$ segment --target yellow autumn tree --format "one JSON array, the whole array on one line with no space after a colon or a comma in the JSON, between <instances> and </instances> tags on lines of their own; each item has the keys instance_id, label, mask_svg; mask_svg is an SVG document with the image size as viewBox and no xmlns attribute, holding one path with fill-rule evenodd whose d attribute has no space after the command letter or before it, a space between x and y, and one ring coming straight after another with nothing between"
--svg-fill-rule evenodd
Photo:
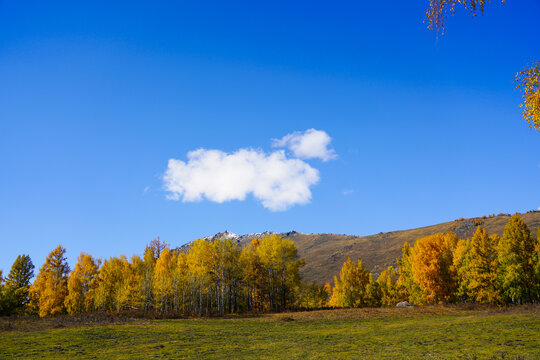
<instances>
[{"instance_id":1,"label":"yellow autumn tree","mask_svg":"<svg viewBox=\"0 0 540 360\"><path fill-rule=\"evenodd\" d=\"M121 293L124 283L124 265L127 260L125 256L112 257L104 261L103 264L99 270L97 278L97 285L95 291L95 302L96 308L111 311L120 311L122 308Z\"/></svg>"},{"instance_id":2,"label":"yellow autumn tree","mask_svg":"<svg viewBox=\"0 0 540 360\"><path fill-rule=\"evenodd\" d=\"M488 303L492 304L497 303L501 300L497 282L498 255L497 250L499 239L498 235L489 236L484 228L478 226L470 242L470 260L468 265L469 271L468 295L476 302L481 303Z\"/></svg>"},{"instance_id":3,"label":"yellow autumn tree","mask_svg":"<svg viewBox=\"0 0 540 360\"><path fill-rule=\"evenodd\" d=\"M171 310L173 304L174 288L173 282L174 278L173 276L177 261L175 253L171 252L169 248L165 248L161 253L158 259L157 259L154 271L153 286L153 290L155 301L155 308L162 312L167 312Z\"/></svg>"},{"instance_id":4,"label":"yellow autumn tree","mask_svg":"<svg viewBox=\"0 0 540 360\"><path fill-rule=\"evenodd\" d=\"M264 274L264 270L257 251L260 242L258 238L254 238L248 247L242 249L239 260L242 268L242 279L245 287L246 299L246 304L247 310L259 312L267 311L268 302L266 298L267 278Z\"/></svg>"},{"instance_id":5,"label":"yellow autumn tree","mask_svg":"<svg viewBox=\"0 0 540 360\"><path fill-rule=\"evenodd\" d=\"M471 243L470 238L466 240L462 239L457 242L455 252L454 250L453 264L456 271L457 280L455 296L457 301L462 302L470 301L469 291L469 287L471 280L471 270L470 266L471 260Z\"/></svg>"},{"instance_id":6,"label":"yellow autumn tree","mask_svg":"<svg viewBox=\"0 0 540 360\"><path fill-rule=\"evenodd\" d=\"M153 285L154 271L157 260L164 249L168 248L168 244L157 237L150 242L145 248L143 258L143 269L144 277L143 286L144 302L143 304L144 310L148 311L154 304L153 289Z\"/></svg>"},{"instance_id":7,"label":"yellow autumn tree","mask_svg":"<svg viewBox=\"0 0 540 360\"><path fill-rule=\"evenodd\" d=\"M269 235L260 239L254 238L247 248L242 249L239 260L242 271L238 276L243 280L246 297L246 305L248 310L261 311L282 311L296 302L295 296L300 290L301 281L299 270L304 264L303 260L298 258L298 254L294 242L276 235Z\"/></svg>"},{"instance_id":8,"label":"yellow autumn tree","mask_svg":"<svg viewBox=\"0 0 540 360\"><path fill-rule=\"evenodd\" d=\"M457 240L457 235L451 232L444 234L435 234L424 237L417 240L413 249L412 258L412 270L414 278L424 293L425 301L432 303L449 302L452 298L456 285L456 276L455 269L453 265L453 252L456 246Z\"/></svg>"},{"instance_id":9,"label":"yellow autumn tree","mask_svg":"<svg viewBox=\"0 0 540 360\"><path fill-rule=\"evenodd\" d=\"M373 274L368 272L369 276L368 283L366 287L365 295L365 299L364 306L373 307L380 307L382 299L382 290L378 282L373 279Z\"/></svg>"},{"instance_id":10,"label":"yellow autumn tree","mask_svg":"<svg viewBox=\"0 0 540 360\"><path fill-rule=\"evenodd\" d=\"M81 253L78 258L78 261L73 271L70 272L68 283L68 294L65 300L65 306L68 313L72 314L84 312L90 312L94 310L94 291L97 285L97 275L100 263L100 260L96 260L90 255L85 253Z\"/></svg>"},{"instance_id":11,"label":"yellow autumn tree","mask_svg":"<svg viewBox=\"0 0 540 360\"><path fill-rule=\"evenodd\" d=\"M64 302L68 292L68 287L67 287L69 271L69 266L65 257L66 250L60 245L48 254L45 262L40 269L35 281L30 288L31 306L37 310L40 317L51 316L62 314L65 310Z\"/></svg>"},{"instance_id":12,"label":"yellow autumn tree","mask_svg":"<svg viewBox=\"0 0 540 360\"><path fill-rule=\"evenodd\" d=\"M332 295L329 302L329 306L340 307L359 307L367 305L367 294L366 290L370 280L369 272L364 267L360 259L356 265L349 257L345 263L344 263L340 272L339 277L334 277L334 287L332 291Z\"/></svg>"},{"instance_id":13,"label":"yellow autumn tree","mask_svg":"<svg viewBox=\"0 0 540 360\"><path fill-rule=\"evenodd\" d=\"M174 304L174 309L177 313L182 308L182 315L186 314L186 304L189 298L188 271L189 271L186 253L180 252L177 256L176 265L173 271Z\"/></svg>"},{"instance_id":14,"label":"yellow autumn tree","mask_svg":"<svg viewBox=\"0 0 540 360\"><path fill-rule=\"evenodd\" d=\"M123 279L119 287L117 297L120 307L130 310L139 310L143 309L145 300L144 287L144 264L142 259L138 255L133 255L129 262L125 259L122 260L122 275Z\"/></svg>"},{"instance_id":15,"label":"yellow autumn tree","mask_svg":"<svg viewBox=\"0 0 540 360\"><path fill-rule=\"evenodd\" d=\"M235 310L235 295L239 290L241 275L241 269L239 264L240 254L240 249L237 243L231 239L218 238L214 240L212 244L214 248L214 281L216 285L217 293L215 301L218 313L223 314L226 312L231 312Z\"/></svg>"},{"instance_id":16,"label":"yellow autumn tree","mask_svg":"<svg viewBox=\"0 0 540 360\"><path fill-rule=\"evenodd\" d=\"M257 256L264 270L260 276L266 276L266 282L267 286L266 290L267 298L269 302L270 309L274 311L284 311L290 304L294 303L294 294L298 291L301 281L299 270L305 264L303 259L299 259L297 250L293 240L286 239L277 235L270 235L262 238L259 245L255 249Z\"/></svg>"},{"instance_id":17,"label":"yellow autumn tree","mask_svg":"<svg viewBox=\"0 0 540 360\"><path fill-rule=\"evenodd\" d=\"M381 305L386 306L393 306L399 301L396 286L396 282L398 277L395 270L391 265L386 270L382 271L377 280L379 286L380 292L380 299Z\"/></svg>"},{"instance_id":18,"label":"yellow autumn tree","mask_svg":"<svg viewBox=\"0 0 540 360\"><path fill-rule=\"evenodd\" d=\"M187 262L190 279L190 283L192 288L193 308L193 312L198 314L201 317L203 313L203 307L206 311L207 316L210 310L209 307L208 295L211 289L210 288L211 271L213 266L214 252L214 248L211 243L203 239L198 239L193 242L187 255Z\"/></svg>"},{"instance_id":19,"label":"yellow autumn tree","mask_svg":"<svg viewBox=\"0 0 540 360\"><path fill-rule=\"evenodd\" d=\"M412 264L413 258L413 249L408 242L405 242L402 249L402 257L397 260L398 267L397 274L398 278L396 282L396 299L398 302L403 301L407 301L413 304L420 304L423 300L423 294L422 290L413 276Z\"/></svg>"}]
</instances>

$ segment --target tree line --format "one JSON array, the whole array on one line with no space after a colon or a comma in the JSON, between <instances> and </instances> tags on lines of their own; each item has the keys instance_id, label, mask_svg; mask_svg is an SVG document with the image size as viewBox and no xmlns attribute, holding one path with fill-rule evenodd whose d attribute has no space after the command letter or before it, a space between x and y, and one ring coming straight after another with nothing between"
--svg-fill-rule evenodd
<instances>
[{"instance_id":1,"label":"tree line","mask_svg":"<svg viewBox=\"0 0 540 360\"><path fill-rule=\"evenodd\" d=\"M259 239L254 239L248 247L242 248L231 239L195 240L187 251L172 250L165 242L155 239L146 246L143 257L135 255L128 259L124 256L112 257L103 261L85 253L81 253L73 270L69 268L65 255L66 249L60 246L51 251L38 273L34 282L30 284L34 267L28 255L19 255L10 273L0 288L0 313L35 313L42 317L63 314L91 313L101 311L113 312L128 311L140 313L157 313L167 315L187 315L205 316L252 311L256 312L281 311L291 308L295 302L301 283L299 269L304 263L299 257L294 242L276 235L272 235Z\"/></svg>"},{"instance_id":2,"label":"tree line","mask_svg":"<svg viewBox=\"0 0 540 360\"><path fill-rule=\"evenodd\" d=\"M334 277L334 284L329 301L331 307L392 306L401 301L407 301L413 304L453 303L508 304L540 303L540 228L535 239L526 224L515 214L509 220L504 229L502 238L496 234L490 235L479 225L471 238L458 240L457 235L452 232L435 234L417 239L413 247L405 243L402 250L402 257L397 260L397 267L390 267L383 271L375 281L372 274L367 271L360 260L356 264L349 259L344 264L338 277Z\"/></svg>"},{"instance_id":3,"label":"tree line","mask_svg":"<svg viewBox=\"0 0 540 360\"><path fill-rule=\"evenodd\" d=\"M344 263L339 275L334 278L334 286L302 283L299 269L305 264L298 256L294 242L276 235L255 239L243 249L234 240L217 238L212 241L201 239L194 241L186 251L172 250L165 242L155 239L146 246L142 257L135 255L128 259L124 256L112 257L103 261L85 253L81 253L73 270L69 268L63 246L58 246L49 254L33 282L34 266L28 255L18 255L6 279L0 271L0 314L38 314L43 317L66 313L71 314L101 312L125 312L160 314L166 316L205 316L247 312L277 312L289 309L306 309L334 307L394 306L397 302L406 301L414 304L454 303L507 304L535 303L540 301L540 231L535 239L527 225L515 214L505 226L502 238L495 234L491 236L479 225L471 238L458 240L456 233L435 234L420 238L411 246L405 243L396 267L389 267L376 278L363 265L361 259L354 263L350 258Z\"/></svg>"}]
</instances>

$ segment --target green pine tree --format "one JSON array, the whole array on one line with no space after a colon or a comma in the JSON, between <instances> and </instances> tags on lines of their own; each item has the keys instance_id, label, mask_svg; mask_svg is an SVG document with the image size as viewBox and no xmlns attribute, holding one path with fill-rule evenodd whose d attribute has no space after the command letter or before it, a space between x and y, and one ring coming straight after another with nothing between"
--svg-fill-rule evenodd
<instances>
[{"instance_id":1,"label":"green pine tree","mask_svg":"<svg viewBox=\"0 0 540 360\"><path fill-rule=\"evenodd\" d=\"M29 255L23 255L18 256L13 264L6 280L6 287L10 289L13 293L15 305L18 308L22 307L29 302L29 293L30 281L34 274L34 266Z\"/></svg>"}]
</instances>

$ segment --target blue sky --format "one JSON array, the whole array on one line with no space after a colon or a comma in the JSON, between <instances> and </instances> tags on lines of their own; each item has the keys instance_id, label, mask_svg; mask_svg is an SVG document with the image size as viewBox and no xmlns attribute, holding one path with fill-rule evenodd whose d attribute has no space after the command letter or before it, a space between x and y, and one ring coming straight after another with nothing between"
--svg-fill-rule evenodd
<instances>
[{"instance_id":1,"label":"blue sky","mask_svg":"<svg viewBox=\"0 0 540 360\"><path fill-rule=\"evenodd\" d=\"M243 2L72 2L0 1L0 237L2 244L0 267L7 272L18 253L29 253L38 268L57 243L66 246L71 265L82 250L101 257L141 253L146 243L157 235L174 246L227 229L236 233L271 231L331 232L362 235L428 225L460 218L503 212L526 211L540 207L540 135L528 129L518 107L520 97L512 82L514 74L540 54L539 1L530 0L488 4L484 17L473 18L461 9L447 23L447 33L437 39L422 20L428 1L413 2ZM312 128L329 134L336 159L302 158L296 159L318 171L319 182L309 185L310 202L290 206L284 211L273 211L248 192L245 200L185 202L170 200L163 178L170 158L188 163L187 153L197 149L215 149L229 155L240 149L251 149L265 157L277 150L271 141ZM289 161L298 157L286 147L282 150Z\"/></svg>"}]
</instances>

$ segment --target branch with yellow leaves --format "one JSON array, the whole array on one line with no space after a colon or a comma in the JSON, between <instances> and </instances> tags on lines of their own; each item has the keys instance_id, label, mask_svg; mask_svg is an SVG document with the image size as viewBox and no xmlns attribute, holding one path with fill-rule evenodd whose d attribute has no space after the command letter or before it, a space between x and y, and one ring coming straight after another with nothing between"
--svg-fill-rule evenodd
<instances>
[{"instance_id":1,"label":"branch with yellow leaves","mask_svg":"<svg viewBox=\"0 0 540 360\"><path fill-rule=\"evenodd\" d=\"M528 122L530 128L540 131L540 61L536 61L522 70L523 71L517 73L515 79L516 84L516 89L522 91L523 103L519 105L523 110L523 119Z\"/></svg>"},{"instance_id":2,"label":"branch with yellow leaves","mask_svg":"<svg viewBox=\"0 0 540 360\"><path fill-rule=\"evenodd\" d=\"M518 72L515 78L516 85L516 89L522 91L523 103L519 105L523 110L523 119L528 122L530 128L540 131L540 61L536 61L519 72ZM469 10L473 17L479 14L483 14L486 0L430 0L429 6L425 13L428 24L428 29L435 31L438 34L444 34L445 30L445 21L448 14L454 15L456 6L460 4L467 10Z\"/></svg>"}]
</instances>

